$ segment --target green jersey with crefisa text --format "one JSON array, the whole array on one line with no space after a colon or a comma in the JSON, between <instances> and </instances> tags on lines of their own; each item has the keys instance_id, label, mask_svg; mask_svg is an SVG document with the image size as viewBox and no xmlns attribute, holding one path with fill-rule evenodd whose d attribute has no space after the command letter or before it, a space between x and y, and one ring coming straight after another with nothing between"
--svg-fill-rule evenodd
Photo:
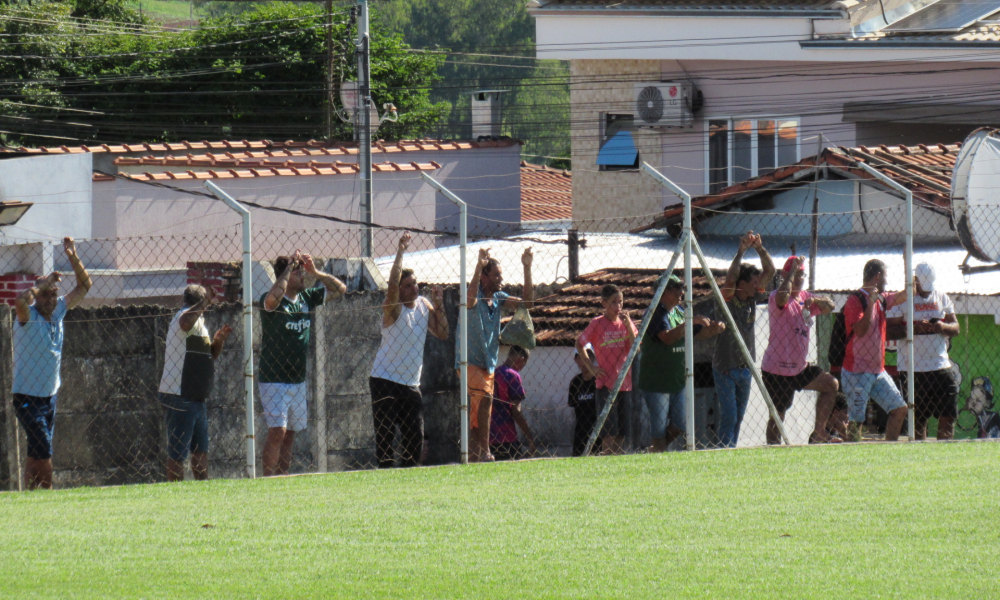
<instances>
[{"instance_id":1,"label":"green jersey with crefisa text","mask_svg":"<svg viewBox=\"0 0 1000 600\"><path fill-rule=\"evenodd\" d=\"M262 333L262 337L259 367L259 381L263 383L274 383L297 384L305 381L307 357L312 319L312 309L325 303L326 287L317 287L302 291L294 302L285 296L277 307L269 312L264 307L265 294L260 298Z\"/></svg>"}]
</instances>

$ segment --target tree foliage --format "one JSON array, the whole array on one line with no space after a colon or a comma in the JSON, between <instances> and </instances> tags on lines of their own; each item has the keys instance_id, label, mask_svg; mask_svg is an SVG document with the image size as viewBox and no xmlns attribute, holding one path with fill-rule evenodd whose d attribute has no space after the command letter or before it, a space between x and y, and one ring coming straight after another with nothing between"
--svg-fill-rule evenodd
<instances>
[{"instance_id":1,"label":"tree foliage","mask_svg":"<svg viewBox=\"0 0 1000 600\"><path fill-rule=\"evenodd\" d=\"M0 6L0 54L9 57L0 63L4 93L0 97L0 123L9 143L51 144L55 138L77 143L136 141L172 141L215 138L258 139L319 139L325 136L326 84L326 29L322 6L273 2L237 16L229 15L203 21L196 30L169 33L141 20L129 20L130 0L74 0L70 2L35 3L30 12L45 19L29 18L24 6ZM430 93L443 57L411 52L398 34L384 35L373 27L372 51L373 97L378 107L390 101L400 110L399 123L387 123L377 134L384 140L420 136L449 112L447 102L431 102ZM354 30L345 14L337 14L333 24L335 81L355 78ZM352 128L335 117L333 139L352 139ZM114 19L95 23L90 18ZM114 13L118 17L94 17Z\"/></svg>"},{"instance_id":2,"label":"tree foliage","mask_svg":"<svg viewBox=\"0 0 1000 600\"><path fill-rule=\"evenodd\" d=\"M389 0L379 5L378 21L382 29L399 32L413 48L450 53L440 72L443 82L432 94L432 98L450 103L453 107L449 118L437 128L440 137L468 137L471 132L470 93L478 89L509 89L503 100L503 133L527 141L522 153L530 160L554 162L540 156L569 156L569 108L568 65L560 61L535 61L535 27L533 18L527 13L525 0Z\"/></svg>"}]
</instances>

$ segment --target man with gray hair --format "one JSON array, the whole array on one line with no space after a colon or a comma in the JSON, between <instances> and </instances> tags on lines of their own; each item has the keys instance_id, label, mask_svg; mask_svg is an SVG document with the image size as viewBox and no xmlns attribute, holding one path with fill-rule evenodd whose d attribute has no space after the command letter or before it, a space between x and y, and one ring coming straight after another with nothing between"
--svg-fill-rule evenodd
<instances>
[{"instance_id":1,"label":"man with gray hair","mask_svg":"<svg viewBox=\"0 0 1000 600\"><path fill-rule=\"evenodd\" d=\"M28 489L52 489L52 455L56 396L61 384L60 373L62 348L64 337L63 320L68 310L78 305L86 296L92 284L88 273L78 256L73 238L67 236L63 241L64 251L75 273L76 287L65 296L59 297L59 283L63 275L57 271L37 280L34 286L22 292L15 301L16 321L13 333L13 400L15 412L25 431L28 445L24 477Z\"/></svg>"},{"instance_id":2,"label":"man with gray hair","mask_svg":"<svg viewBox=\"0 0 1000 600\"><path fill-rule=\"evenodd\" d=\"M230 325L223 325L211 339L202 314L213 302L215 296L213 287L205 288L199 285L188 285L183 294L183 307L173 318L168 328L164 356L164 366L159 389L159 399L165 410L167 441L167 481L181 481L184 477L184 464L190 451L192 472L196 480L208 480L208 430L206 404L214 383L214 361L221 353L225 341L232 331Z\"/></svg>"}]
</instances>

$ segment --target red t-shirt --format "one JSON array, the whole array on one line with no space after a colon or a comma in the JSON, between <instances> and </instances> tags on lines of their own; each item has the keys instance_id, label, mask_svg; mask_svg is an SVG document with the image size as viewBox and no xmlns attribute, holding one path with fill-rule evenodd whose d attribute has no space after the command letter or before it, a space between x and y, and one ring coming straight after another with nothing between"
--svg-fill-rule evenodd
<instances>
[{"instance_id":1,"label":"red t-shirt","mask_svg":"<svg viewBox=\"0 0 1000 600\"><path fill-rule=\"evenodd\" d=\"M598 366L606 372L606 376L597 378L596 385L598 389L611 389L619 373L631 348L625 321L620 317L617 322L612 322L602 315L594 319L590 323L580 336L580 340L583 345L590 343L593 347ZM632 389L631 375L627 374L619 391L628 391ZM631 328L633 336L637 333L634 325Z\"/></svg>"},{"instance_id":2,"label":"red t-shirt","mask_svg":"<svg viewBox=\"0 0 1000 600\"><path fill-rule=\"evenodd\" d=\"M869 373L878 374L884 370L886 327L885 305L894 297L895 293L886 292L874 300L863 289L859 292L867 297L869 302L876 301L870 326L866 335L860 337L853 334L853 326L863 318L863 308L860 300L857 296L852 294L848 299L843 310L845 318L845 327L849 338L846 346L843 366L844 370L856 373Z\"/></svg>"}]
</instances>

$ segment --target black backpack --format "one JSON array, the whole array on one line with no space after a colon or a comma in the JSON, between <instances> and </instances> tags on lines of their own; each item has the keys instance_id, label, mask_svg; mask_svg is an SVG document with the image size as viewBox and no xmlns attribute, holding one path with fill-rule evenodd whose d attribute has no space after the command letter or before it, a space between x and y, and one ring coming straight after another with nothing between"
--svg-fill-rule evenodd
<instances>
[{"instance_id":1,"label":"black backpack","mask_svg":"<svg viewBox=\"0 0 1000 600\"><path fill-rule=\"evenodd\" d=\"M853 331L848 331L846 325L846 320L843 306L842 309L836 313L832 329L831 338L828 353L828 359L831 367L842 367L844 360L847 346L853 336ZM868 305L868 296L859 290L852 292L848 299L852 296L857 297L861 303L862 311L866 310ZM885 300L880 300L883 304L883 311L885 308Z\"/></svg>"}]
</instances>

